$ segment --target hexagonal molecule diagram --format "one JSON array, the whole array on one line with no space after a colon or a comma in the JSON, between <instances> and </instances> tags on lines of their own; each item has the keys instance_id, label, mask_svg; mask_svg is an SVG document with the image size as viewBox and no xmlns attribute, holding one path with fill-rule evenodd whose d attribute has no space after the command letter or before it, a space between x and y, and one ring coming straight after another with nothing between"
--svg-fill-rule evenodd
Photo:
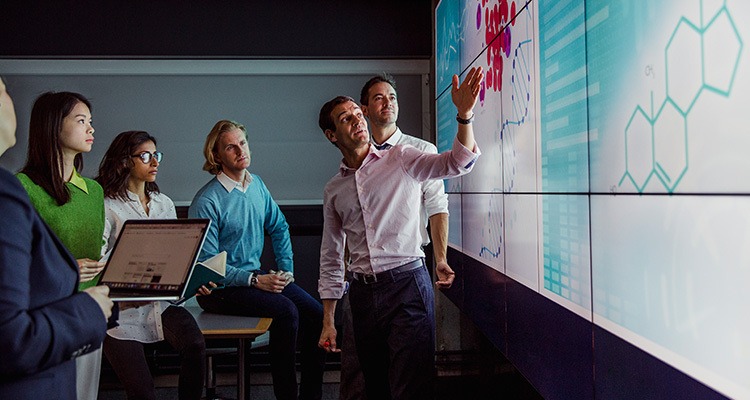
<instances>
[{"instance_id":1,"label":"hexagonal molecule diagram","mask_svg":"<svg viewBox=\"0 0 750 400\"><path fill-rule=\"evenodd\" d=\"M624 134L626 171L617 186L621 186L626 179L632 183L639 193L643 192L650 180L655 176L669 193L673 192L689 169L688 153L689 135L688 116L701 95L707 91L725 97L730 96L743 47L743 43L725 1L712 16L705 18L703 5L701 0L701 20L699 26L682 16L670 37L665 49L666 98L655 111L652 91L650 109L648 113L638 104L626 125ZM700 43L699 51L695 50L695 43ZM715 61L706 64L707 59ZM642 157L648 153L652 157Z\"/></svg>"}]
</instances>

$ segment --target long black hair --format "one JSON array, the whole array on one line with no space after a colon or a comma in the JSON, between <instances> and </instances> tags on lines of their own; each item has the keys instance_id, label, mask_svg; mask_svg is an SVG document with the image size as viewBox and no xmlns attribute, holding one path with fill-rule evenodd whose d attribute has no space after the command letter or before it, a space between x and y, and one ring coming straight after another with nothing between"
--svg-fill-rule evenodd
<instances>
[{"instance_id":1,"label":"long black hair","mask_svg":"<svg viewBox=\"0 0 750 400\"><path fill-rule=\"evenodd\" d=\"M113 140L105 154L99 166L98 176L94 179L102 186L105 197L127 201L129 200L127 193L128 181L132 168L134 162L132 156L138 148L144 143L150 141L156 145L157 142L155 138L145 131L127 131L121 133ZM158 185L154 182L145 182L145 189L146 195L150 197L151 193L159 193Z\"/></svg>"},{"instance_id":2,"label":"long black hair","mask_svg":"<svg viewBox=\"0 0 750 400\"><path fill-rule=\"evenodd\" d=\"M63 178L61 169L62 157L62 142L60 137L64 118L69 115L77 104L83 103L91 110L91 104L83 95L71 92L47 92L37 98L32 108L29 129L29 136L28 153L26 163L21 172L28 176L34 183L40 186L61 205L65 204L70 201L70 194ZM74 166L77 171L83 170L83 159L80 153L74 157Z\"/></svg>"}]
</instances>

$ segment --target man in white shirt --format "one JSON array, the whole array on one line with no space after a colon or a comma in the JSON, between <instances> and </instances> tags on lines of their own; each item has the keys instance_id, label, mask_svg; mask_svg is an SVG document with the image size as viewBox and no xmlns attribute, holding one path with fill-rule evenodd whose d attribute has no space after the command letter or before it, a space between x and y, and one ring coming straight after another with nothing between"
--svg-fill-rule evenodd
<instances>
[{"instance_id":1,"label":"man in white shirt","mask_svg":"<svg viewBox=\"0 0 750 400\"><path fill-rule=\"evenodd\" d=\"M344 292L344 245L348 246L352 261L349 268L354 275L350 295L357 351L365 378L367 396L371 399L406 398L433 398L435 325L434 300L431 279L425 266L420 231L422 224L419 211L422 181L458 176L469 172L479 154L474 138L471 122L483 75L480 69L472 68L461 86L456 75L453 79L452 97L458 111L459 130L451 151L439 155L424 153L411 146L398 145L387 151L379 150L372 146L362 110L351 98L340 96L326 103L321 110L319 123L327 138L342 151L343 158L339 173L327 183L324 193L324 230L322 239L319 290L324 308L324 319L319 346L336 352L335 305Z\"/></svg>"},{"instance_id":2,"label":"man in white shirt","mask_svg":"<svg viewBox=\"0 0 750 400\"><path fill-rule=\"evenodd\" d=\"M379 149L387 149L399 144L405 144L410 145L424 152L437 154L437 149L435 145L422 139L403 133L397 125L399 110L396 82L390 74L383 74L372 78L362 88L360 98L361 108L364 116L368 118L370 125L371 142ZM447 252L448 224L449 218L447 196L444 191L444 186L442 180L429 180L421 183L422 188L421 207L420 214L424 220L420 230L423 246L429 245L430 239L426 230L428 218L433 245L433 252L435 257L438 288L449 288L455 276L454 272L447 263Z\"/></svg>"}]
</instances>

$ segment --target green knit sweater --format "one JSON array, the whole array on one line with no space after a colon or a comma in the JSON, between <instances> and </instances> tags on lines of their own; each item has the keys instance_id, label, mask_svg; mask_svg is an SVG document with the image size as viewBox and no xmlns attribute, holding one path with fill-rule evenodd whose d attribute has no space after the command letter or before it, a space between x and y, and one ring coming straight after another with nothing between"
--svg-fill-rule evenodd
<instances>
[{"instance_id":1,"label":"green knit sweater","mask_svg":"<svg viewBox=\"0 0 750 400\"><path fill-rule=\"evenodd\" d=\"M105 216L103 198L103 189L96 181L86 178L82 178L87 189L87 193L69 181L66 185L71 195L71 201L59 207L54 198L47 193L41 186L37 185L25 174L19 173L17 176L29 195L31 202L41 216L76 259L88 258L94 260L100 260L101 254ZM80 290L97 285L100 276L96 276L92 281L79 283Z\"/></svg>"}]
</instances>

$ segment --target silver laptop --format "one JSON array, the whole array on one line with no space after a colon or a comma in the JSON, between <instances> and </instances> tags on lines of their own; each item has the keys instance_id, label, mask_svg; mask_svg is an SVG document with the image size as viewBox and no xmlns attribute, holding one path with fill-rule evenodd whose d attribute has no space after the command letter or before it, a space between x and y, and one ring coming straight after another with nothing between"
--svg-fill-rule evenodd
<instances>
[{"instance_id":1,"label":"silver laptop","mask_svg":"<svg viewBox=\"0 0 750 400\"><path fill-rule=\"evenodd\" d=\"M110 287L110 298L114 301L131 301L178 300L184 297L187 285L200 252L211 221L207 219L172 219L168 220L127 220L123 226L100 278L100 283Z\"/></svg>"}]
</instances>

